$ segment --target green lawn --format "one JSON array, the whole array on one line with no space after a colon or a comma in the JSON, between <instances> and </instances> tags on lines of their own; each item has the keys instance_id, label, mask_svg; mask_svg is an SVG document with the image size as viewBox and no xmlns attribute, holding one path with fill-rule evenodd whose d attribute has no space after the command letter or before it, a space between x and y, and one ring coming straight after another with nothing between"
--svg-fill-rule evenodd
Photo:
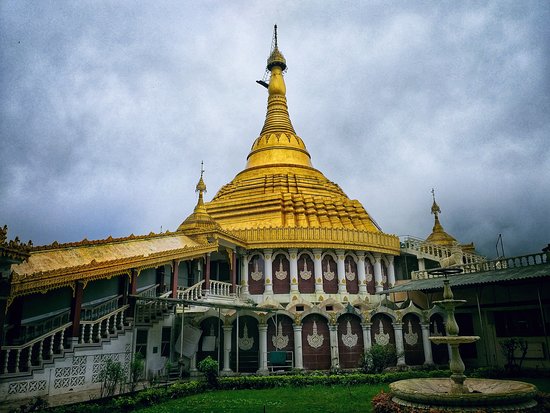
<instances>
[{"instance_id":1,"label":"green lawn","mask_svg":"<svg viewBox=\"0 0 550 413\"><path fill-rule=\"evenodd\" d=\"M388 392L388 385L357 385L355 386L335 386L331 387L319 386L313 386L300 388L284 387L261 390L235 390L210 392L171 401L155 406L140 410L141 413L180 412L192 413L223 412L246 413L251 412L264 413L294 413L302 411L310 413L351 412L371 412L371 399L382 389Z\"/></svg>"}]
</instances>

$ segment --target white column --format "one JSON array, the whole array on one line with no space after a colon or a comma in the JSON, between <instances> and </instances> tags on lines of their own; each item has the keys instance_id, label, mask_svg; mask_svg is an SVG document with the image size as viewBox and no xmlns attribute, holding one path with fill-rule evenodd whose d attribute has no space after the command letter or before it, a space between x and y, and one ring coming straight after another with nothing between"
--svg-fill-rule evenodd
<instances>
[{"instance_id":1,"label":"white column","mask_svg":"<svg viewBox=\"0 0 550 413\"><path fill-rule=\"evenodd\" d=\"M321 258L322 256L322 249L313 249L314 259L314 266L315 288L315 293L323 293L323 285L322 262Z\"/></svg>"},{"instance_id":2,"label":"white column","mask_svg":"<svg viewBox=\"0 0 550 413\"><path fill-rule=\"evenodd\" d=\"M389 264L387 277L388 275L388 282L389 288L390 288L394 287L395 283L395 275L394 260L394 256L390 255L387 255L388 262Z\"/></svg>"},{"instance_id":3,"label":"white column","mask_svg":"<svg viewBox=\"0 0 550 413\"><path fill-rule=\"evenodd\" d=\"M293 324L294 338L294 367L297 369L303 369L303 364L302 341L302 324Z\"/></svg>"},{"instance_id":4,"label":"white column","mask_svg":"<svg viewBox=\"0 0 550 413\"><path fill-rule=\"evenodd\" d=\"M339 362L338 339L337 328L337 324L329 324L330 345L331 353L331 368L336 369L340 368Z\"/></svg>"},{"instance_id":5,"label":"white column","mask_svg":"<svg viewBox=\"0 0 550 413\"><path fill-rule=\"evenodd\" d=\"M241 277L242 293L244 296L248 296L249 294L248 279L248 274L249 256L245 255L243 255L241 261L242 268L241 269Z\"/></svg>"},{"instance_id":6,"label":"white column","mask_svg":"<svg viewBox=\"0 0 550 413\"><path fill-rule=\"evenodd\" d=\"M368 322L366 323L361 323L362 330L363 334L364 350L365 353L371 348L372 344L371 333L371 329L372 323Z\"/></svg>"},{"instance_id":7,"label":"white column","mask_svg":"<svg viewBox=\"0 0 550 413\"><path fill-rule=\"evenodd\" d=\"M382 273L381 264L381 254L379 253L373 253L374 259L375 260L374 265L375 290L376 293L381 292L383 289Z\"/></svg>"},{"instance_id":8,"label":"white column","mask_svg":"<svg viewBox=\"0 0 550 413\"><path fill-rule=\"evenodd\" d=\"M358 261L357 264L358 277L359 289L359 294L366 294L367 292L366 280L365 265L365 259L364 252L357 252Z\"/></svg>"},{"instance_id":9,"label":"white column","mask_svg":"<svg viewBox=\"0 0 550 413\"><path fill-rule=\"evenodd\" d=\"M290 267L290 293L298 293L298 268L297 249L289 249L289 253L290 261L289 259Z\"/></svg>"},{"instance_id":10,"label":"white column","mask_svg":"<svg viewBox=\"0 0 550 413\"><path fill-rule=\"evenodd\" d=\"M197 354L196 351L190 359L190 374L191 376L195 376L198 374L197 365L197 361L196 356L197 358Z\"/></svg>"},{"instance_id":11,"label":"white column","mask_svg":"<svg viewBox=\"0 0 550 413\"><path fill-rule=\"evenodd\" d=\"M425 263L424 258L418 258L418 263L419 271L424 271L425 269Z\"/></svg>"},{"instance_id":12,"label":"white column","mask_svg":"<svg viewBox=\"0 0 550 413\"><path fill-rule=\"evenodd\" d=\"M429 327L429 323L425 324L421 324L421 328L423 345L424 354L425 358L424 365L432 365L434 364L432 354L431 342L429 339L430 334Z\"/></svg>"},{"instance_id":13,"label":"white column","mask_svg":"<svg viewBox=\"0 0 550 413\"><path fill-rule=\"evenodd\" d=\"M267 324L258 324L259 332L259 363L260 367L257 373L263 374L268 374L267 361L267 331L268 327Z\"/></svg>"},{"instance_id":14,"label":"white column","mask_svg":"<svg viewBox=\"0 0 550 413\"><path fill-rule=\"evenodd\" d=\"M337 258L337 264L338 286L338 292L341 294L346 294L346 288L345 267L345 260L344 262L345 257L344 253L346 253L342 250L336 250Z\"/></svg>"},{"instance_id":15,"label":"white column","mask_svg":"<svg viewBox=\"0 0 550 413\"><path fill-rule=\"evenodd\" d=\"M405 360L404 350L403 337L403 333L402 329L403 325L401 322L392 323L394 330L396 346L397 360L397 366L402 366L406 365Z\"/></svg>"},{"instance_id":16,"label":"white column","mask_svg":"<svg viewBox=\"0 0 550 413\"><path fill-rule=\"evenodd\" d=\"M223 326L224 336L224 357L223 372L230 372L232 371L230 367L230 355L232 344L232 340L231 335L232 331L232 327L231 325L227 326L225 325Z\"/></svg>"},{"instance_id":17,"label":"white column","mask_svg":"<svg viewBox=\"0 0 550 413\"><path fill-rule=\"evenodd\" d=\"M267 294L273 294L272 275L272 250L267 248L264 252L265 275L265 288L264 293Z\"/></svg>"}]
</instances>

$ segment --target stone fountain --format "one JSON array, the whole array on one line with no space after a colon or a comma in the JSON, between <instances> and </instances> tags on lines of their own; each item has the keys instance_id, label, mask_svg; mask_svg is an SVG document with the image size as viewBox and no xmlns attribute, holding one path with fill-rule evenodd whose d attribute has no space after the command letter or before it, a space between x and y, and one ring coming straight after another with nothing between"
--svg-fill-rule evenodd
<instances>
[{"instance_id":1,"label":"stone fountain","mask_svg":"<svg viewBox=\"0 0 550 413\"><path fill-rule=\"evenodd\" d=\"M448 276L462 272L462 269L449 267L431 271L431 275L444 275L444 281L443 300L433 302L444 310L447 316L446 327L446 336L429 337L434 344L446 344L450 346L450 369L452 374L449 379L441 378L416 379L402 380L390 384L394 402L401 405L427 411L434 408L443 409L447 411L482 411L488 408L500 411L528 411L536 405L534 399L537 389L534 385L518 381L486 379L469 379L464 375L465 367L460 355L459 348L460 344L472 343L479 340L480 336L458 336L459 328L455 318L455 308L467 301L454 299L449 283Z\"/></svg>"}]
</instances>

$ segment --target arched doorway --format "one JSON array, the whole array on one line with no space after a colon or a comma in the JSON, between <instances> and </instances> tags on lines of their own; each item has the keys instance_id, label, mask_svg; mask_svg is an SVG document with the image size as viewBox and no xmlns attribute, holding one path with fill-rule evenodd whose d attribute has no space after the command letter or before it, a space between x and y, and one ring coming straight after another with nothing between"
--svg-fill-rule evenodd
<instances>
[{"instance_id":1,"label":"arched doorway","mask_svg":"<svg viewBox=\"0 0 550 413\"><path fill-rule=\"evenodd\" d=\"M200 361L209 356L213 359L218 361L220 365L220 369L223 368L223 322L216 317L208 317L201 322L200 326L202 333L199 343L196 360L198 365Z\"/></svg>"},{"instance_id":2,"label":"arched doorway","mask_svg":"<svg viewBox=\"0 0 550 413\"><path fill-rule=\"evenodd\" d=\"M291 355L287 354L286 360L294 359L295 356L294 351L294 338L293 321L289 316L278 314L268 318L267 342L268 358L269 361L269 353L274 351L291 352Z\"/></svg>"},{"instance_id":3,"label":"arched doorway","mask_svg":"<svg viewBox=\"0 0 550 413\"><path fill-rule=\"evenodd\" d=\"M372 344L375 345L375 344L380 345L384 347L391 346L395 349L395 333L393 327L391 318L387 314L378 313L373 316L371 320L372 324L371 331L371 336Z\"/></svg>"},{"instance_id":4,"label":"arched doorway","mask_svg":"<svg viewBox=\"0 0 550 413\"><path fill-rule=\"evenodd\" d=\"M302 332L303 365L305 369L312 370L327 370L331 368L330 339L329 330L327 320L323 317L317 314L312 314L307 316L303 319Z\"/></svg>"},{"instance_id":5,"label":"arched doorway","mask_svg":"<svg viewBox=\"0 0 550 413\"><path fill-rule=\"evenodd\" d=\"M359 368L364 350L363 335L361 325L361 321L359 317L353 314L343 314L338 320L338 346L340 367L346 369Z\"/></svg>"},{"instance_id":6,"label":"arched doorway","mask_svg":"<svg viewBox=\"0 0 550 413\"><path fill-rule=\"evenodd\" d=\"M239 317L238 324L239 324L238 341L236 341L237 320L233 321L231 355L231 367L233 371L237 371L237 356L235 343L238 343L238 357L239 361L238 372L256 372L259 367L259 337L258 322L254 317L244 315Z\"/></svg>"},{"instance_id":7,"label":"arched doorway","mask_svg":"<svg viewBox=\"0 0 550 413\"><path fill-rule=\"evenodd\" d=\"M405 355L405 361L407 365L421 365L425 362L423 347L422 334L419 317L415 314L408 313L403 318L403 339Z\"/></svg>"}]
</instances>

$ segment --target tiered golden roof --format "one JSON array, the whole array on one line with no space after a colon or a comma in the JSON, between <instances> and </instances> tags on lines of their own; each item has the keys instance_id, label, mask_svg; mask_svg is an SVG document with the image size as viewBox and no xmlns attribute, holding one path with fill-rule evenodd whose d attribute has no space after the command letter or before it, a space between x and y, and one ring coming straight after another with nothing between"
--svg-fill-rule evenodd
<instances>
[{"instance_id":1,"label":"tiered golden roof","mask_svg":"<svg viewBox=\"0 0 550 413\"><path fill-rule=\"evenodd\" d=\"M399 243L397 237L384 234L358 201L349 199L339 186L329 180L318 170L312 166L310 155L303 140L297 135L289 117L283 72L286 68L286 61L276 42L266 66L271 75L268 88L267 114L260 135L254 142L247 158L246 168L238 174L232 181L221 188L211 202L206 204L207 213L226 230L233 231L246 239L253 233L255 240L265 245L279 240L269 238L278 231L267 231L266 228L322 228L327 230L323 232L324 239L313 239L329 247L345 247L347 242L353 240L353 248L399 254ZM309 234L320 235L309 231L293 231L297 239L285 238L286 246L295 244L307 245ZM359 238L353 233L358 231L380 234L377 238L355 244Z\"/></svg>"}]
</instances>

